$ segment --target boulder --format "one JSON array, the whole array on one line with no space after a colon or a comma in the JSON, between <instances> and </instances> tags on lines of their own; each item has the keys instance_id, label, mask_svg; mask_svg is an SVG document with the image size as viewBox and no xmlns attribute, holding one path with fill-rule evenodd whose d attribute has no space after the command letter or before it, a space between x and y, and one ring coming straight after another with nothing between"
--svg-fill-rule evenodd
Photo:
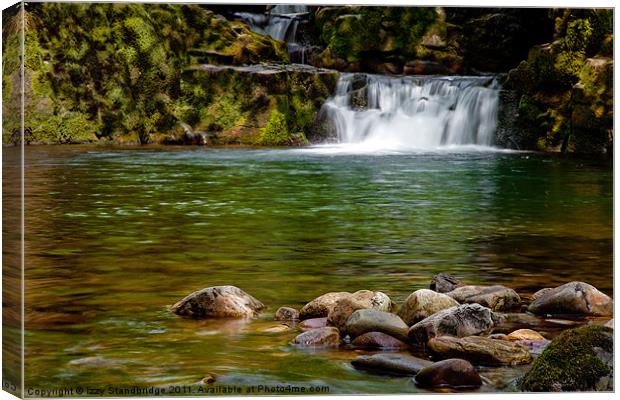
<instances>
[{"instance_id":1,"label":"boulder","mask_svg":"<svg viewBox=\"0 0 620 400\"><path fill-rule=\"evenodd\" d=\"M572 314L602 316L608 316L613 314L613 300L608 296L598 290L593 286L583 282L570 282L555 288L546 288L534 293L532 301L528 308L529 311L535 314Z\"/></svg>"},{"instance_id":2,"label":"boulder","mask_svg":"<svg viewBox=\"0 0 620 400\"><path fill-rule=\"evenodd\" d=\"M552 341L544 339L542 340L529 340L523 339L525 340L520 340L513 342L526 347L532 356L539 356L544 350Z\"/></svg>"},{"instance_id":3,"label":"boulder","mask_svg":"<svg viewBox=\"0 0 620 400\"><path fill-rule=\"evenodd\" d=\"M521 300L519 296L514 290L500 285L490 286L474 286L472 285L459 287L445 294L461 303L476 303L484 306L496 311L501 311L510 310L516 308L521 304Z\"/></svg>"},{"instance_id":4,"label":"boulder","mask_svg":"<svg viewBox=\"0 0 620 400\"><path fill-rule=\"evenodd\" d=\"M327 317L330 310L338 300L351 294L348 292L329 292L318 297L306 304L300 311L299 316L300 320L304 320L314 318L318 318Z\"/></svg>"},{"instance_id":5,"label":"boulder","mask_svg":"<svg viewBox=\"0 0 620 400\"><path fill-rule=\"evenodd\" d=\"M393 304L390 298L382 292L374 292L366 290L361 290L347 296L344 296L335 302L328 314L328 324L334 326L340 330L343 335L346 334L346 322L352 313L360 309L374 309L388 312L393 308Z\"/></svg>"},{"instance_id":6,"label":"boulder","mask_svg":"<svg viewBox=\"0 0 620 400\"><path fill-rule=\"evenodd\" d=\"M170 310L178 315L200 319L201 318L246 317L245 318L257 316L265 307L262 303L242 290L234 286L213 286L194 292L170 307Z\"/></svg>"},{"instance_id":7,"label":"boulder","mask_svg":"<svg viewBox=\"0 0 620 400\"><path fill-rule=\"evenodd\" d=\"M289 321L298 320L299 318L299 313L296 309L289 307L280 307L276 312L275 316L275 320L282 321Z\"/></svg>"},{"instance_id":8,"label":"boulder","mask_svg":"<svg viewBox=\"0 0 620 400\"><path fill-rule=\"evenodd\" d=\"M439 388L446 387L458 389L471 388L476 388L482 386L482 381L480 376L471 363L466 360L456 359L450 359L442 360L422 369L415 377L415 381L418 386L425 388Z\"/></svg>"},{"instance_id":9,"label":"boulder","mask_svg":"<svg viewBox=\"0 0 620 400\"><path fill-rule=\"evenodd\" d=\"M389 353L381 353L368 356L359 356L350 362L355 368L359 369L387 375L397 375L414 376L422 369L431 365L431 361L426 360L405 354Z\"/></svg>"},{"instance_id":10,"label":"boulder","mask_svg":"<svg viewBox=\"0 0 620 400\"><path fill-rule=\"evenodd\" d=\"M300 347L337 347L340 342L340 336L338 330L333 327L324 327L307 331L295 337L293 343Z\"/></svg>"},{"instance_id":11,"label":"boulder","mask_svg":"<svg viewBox=\"0 0 620 400\"><path fill-rule=\"evenodd\" d=\"M430 338L447 335L461 337L482 334L489 334L494 325L497 317L490 309L477 304L466 304L440 311L413 325L409 330L408 335L411 340L418 343L426 343Z\"/></svg>"},{"instance_id":12,"label":"boulder","mask_svg":"<svg viewBox=\"0 0 620 400\"><path fill-rule=\"evenodd\" d=\"M382 332L403 341L407 340L407 336L408 326L397 315L387 312L369 309L362 309L356 311L351 315L346 324L346 330L352 339L365 333L372 332Z\"/></svg>"},{"instance_id":13,"label":"boulder","mask_svg":"<svg viewBox=\"0 0 620 400\"><path fill-rule=\"evenodd\" d=\"M299 328L303 331L326 327L327 325L327 319L328 318L325 317L321 318L314 318L305 320L299 323L297 326Z\"/></svg>"},{"instance_id":14,"label":"boulder","mask_svg":"<svg viewBox=\"0 0 620 400\"><path fill-rule=\"evenodd\" d=\"M422 320L439 311L452 307L458 306L459 304L456 300L444 294L427 289L420 289L410 294L405 301L398 313L398 314L406 324L411 325Z\"/></svg>"},{"instance_id":15,"label":"boulder","mask_svg":"<svg viewBox=\"0 0 620 400\"><path fill-rule=\"evenodd\" d=\"M441 336L433 338L428 341L429 350L435 355L443 359L450 358L459 358L467 360L475 364L482 365L511 365L528 364L533 360L527 348L519 344L503 340L491 339L486 337L472 336L459 338L451 336Z\"/></svg>"},{"instance_id":16,"label":"boulder","mask_svg":"<svg viewBox=\"0 0 620 400\"><path fill-rule=\"evenodd\" d=\"M539 340L545 340L545 338L539 333L533 330L529 329L521 329L514 331L507 335L506 336L505 340L513 341L530 340L538 341Z\"/></svg>"},{"instance_id":17,"label":"boulder","mask_svg":"<svg viewBox=\"0 0 620 400\"><path fill-rule=\"evenodd\" d=\"M351 344L357 347L366 348L393 349L404 349L408 348L408 345L402 341L395 338L391 336L381 332L369 332L361 335L357 337L353 340Z\"/></svg>"},{"instance_id":18,"label":"boulder","mask_svg":"<svg viewBox=\"0 0 620 400\"><path fill-rule=\"evenodd\" d=\"M566 391L613 391L613 330L609 328L600 326L584 326L578 328L565 331L552 341L537 359L533 363L531 368L521 380L520 385L521 390L533 392Z\"/></svg>"},{"instance_id":19,"label":"boulder","mask_svg":"<svg viewBox=\"0 0 620 400\"><path fill-rule=\"evenodd\" d=\"M439 273L433 277L430 285L430 289L437 292L442 293L446 293L451 291L463 285L460 280L450 275L443 273Z\"/></svg>"}]
</instances>

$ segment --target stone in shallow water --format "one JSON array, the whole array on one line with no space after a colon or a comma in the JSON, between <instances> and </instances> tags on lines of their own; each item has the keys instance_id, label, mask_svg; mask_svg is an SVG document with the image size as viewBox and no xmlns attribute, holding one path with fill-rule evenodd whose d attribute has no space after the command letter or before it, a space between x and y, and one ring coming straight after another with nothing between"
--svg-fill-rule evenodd
<instances>
[{"instance_id":1,"label":"stone in shallow water","mask_svg":"<svg viewBox=\"0 0 620 400\"><path fill-rule=\"evenodd\" d=\"M325 317L321 318L314 318L305 320L298 324L297 327L303 331L305 331L319 328L326 327L327 325L327 319L328 318Z\"/></svg>"},{"instance_id":2,"label":"stone in shallow water","mask_svg":"<svg viewBox=\"0 0 620 400\"><path fill-rule=\"evenodd\" d=\"M435 363L421 370L415 377L415 381L418 386L426 388L439 388L446 387L458 389L473 388L478 388L483 384L480 376L470 362L462 359L447 359Z\"/></svg>"},{"instance_id":3,"label":"stone in shallow water","mask_svg":"<svg viewBox=\"0 0 620 400\"><path fill-rule=\"evenodd\" d=\"M456 300L442 293L440 293L427 289L421 289L412 293L407 297L398 314L406 324L411 325L424 319L435 313L448 308L458 306L459 304Z\"/></svg>"},{"instance_id":4,"label":"stone in shallow water","mask_svg":"<svg viewBox=\"0 0 620 400\"><path fill-rule=\"evenodd\" d=\"M441 358L458 358L467 360L475 364L482 365L512 365L527 364L532 361L531 353L525 347L519 344L508 341L486 338L487 337L473 336L460 338L449 336L441 336L429 340L428 345L430 351Z\"/></svg>"},{"instance_id":5,"label":"stone in shallow water","mask_svg":"<svg viewBox=\"0 0 620 400\"><path fill-rule=\"evenodd\" d=\"M334 326L339 329L342 334L346 335L346 324L348 319L352 313L360 309L373 309L381 311L390 311L393 307L393 303L388 296L381 292L374 292L366 290L361 290L337 300L331 308L328 314L328 324Z\"/></svg>"},{"instance_id":6,"label":"stone in shallow water","mask_svg":"<svg viewBox=\"0 0 620 400\"><path fill-rule=\"evenodd\" d=\"M171 311L179 315L195 318L242 317L256 317L265 307L262 303L247 293L235 286L213 286L194 292L170 307Z\"/></svg>"},{"instance_id":7,"label":"stone in shallow water","mask_svg":"<svg viewBox=\"0 0 620 400\"><path fill-rule=\"evenodd\" d=\"M449 308L438 312L412 326L409 330L408 335L411 340L416 343L426 343L430 338L447 335L461 337L489 333L494 326L494 322L497 317L490 309L477 304L467 304L456 307Z\"/></svg>"},{"instance_id":8,"label":"stone in shallow water","mask_svg":"<svg viewBox=\"0 0 620 400\"><path fill-rule=\"evenodd\" d=\"M601 316L608 316L613 314L613 300L608 296L598 290L593 286L583 282L570 282L555 288L546 288L534 293L532 301L528 308L529 311L535 314L571 314Z\"/></svg>"},{"instance_id":9,"label":"stone in shallow water","mask_svg":"<svg viewBox=\"0 0 620 400\"><path fill-rule=\"evenodd\" d=\"M391 336L381 332L369 332L361 335L357 337L353 340L351 344L357 347L368 348L393 349L404 349L408 348L408 345L402 341L395 338Z\"/></svg>"},{"instance_id":10,"label":"stone in shallow water","mask_svg":"<svg viewBox=\"0 0 620 400\"><path fill-rule=\"evenodd\" d=\"M307 331L299 335L294 339L293 343L300 347L337 347L340 342L340 336L338 330L333 327L324 327Z\"/></svg>"},{"instance_id":11,"label":"stone in shallow water","mask_svg":"<svg viewBox=\"0 0 620 400\"><path fill-rule=\"evenodd\" d=\"M521 329L514 331L507 335L505 339L511 341L528 340L532 340L536 341L541 340L545 340L545 338L539 333L533 330L529 329Z\"/></svg>"},{"instance_id":12,"label":"stone in shallow water","mask_svg":"<svg viewBox=\"0 0 620 400\"><path fill-rule=\"evenodd\" d=\"M527 348L532 356L537 356L541 354L544 350L552 341L544 339L542 340L518 340L514 342L517 343Z\"/></svg>"},{"instance_id":13,"label":"stone in shallow water","mask_svg":"<svg viewBox=\"0 0 620 400\"><path fill-rule=\"evenodd\" d=\"M381 332L389 335L401 340L407 340L407 334L408 326L395 314L369 309L356 310L351 316L346 323L346 329L350 337L354 338L368 332Z\"/></svg>"},{"instance_id":14,"label":"stone in shallow water","mask_svg":"<svg viewBox=\"0 0 620 400\"><path fill-rule=\"evenodd\" d=\"M420 370L432 364L432 362L406 354L386 353L381 353L368 356L359 356L350 362L355 368L385 375L408 375L412 376L417 374Z\"/></svg>"},{"instance_id":15,"label":"stone in shallow water","mask_svg":"<svg viewBox=\"0 0 620 400\"><path fill-rule=\"evenodd\" d=\"M338 300L351 294L348 292L329 292L314 299L301 308L299 318L302 320L327 317L330 310Z\"/></svg>"},{"instance_id":16,"label":"stone in shallow water","mask_svg":"<svg viewBox=\"0 0 620 400\"><path fill-rule=\"evenodd\" d=\"M296 309L289 307L280 307L276 312L275 316L275 320L282 321L289 321L298 320L299 318L299 313Z\"/></svg>"},{"instance_id":17,"label":"stone in shallow water","mask_svg":"<svg viewBox=\"0 0 620 400\"><path fill-rule=\"evenodd\" d=\"M443 273L439 273L433 277L430 285L430 289L437 292L442 293L446 293L451 291L462 285L461 281L454 277L450 275Z\"/></svg>"},{"instance_id":18,"label":"stone in shallow water","mask_svg":"<svg viewBox=\"0 0 620 400\"><path fill-rule=\"evenodd\" d=\"M500 285L490 286L461 286L445 294L462 303L476 303L496 311L502 311L514 309L520 306L521 302L520 296L512 289Z\"/></svg>"}]
</instances>

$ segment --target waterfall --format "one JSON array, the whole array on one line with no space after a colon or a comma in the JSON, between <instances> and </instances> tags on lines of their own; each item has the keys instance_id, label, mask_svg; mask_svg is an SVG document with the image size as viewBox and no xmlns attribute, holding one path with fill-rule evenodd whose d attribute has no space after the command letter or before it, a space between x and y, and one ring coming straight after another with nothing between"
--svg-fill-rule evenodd
<instances>
[{"instance_id":1,"label":"waterfall","mask_svg":"<svg viewBox=\"0 0 620 400\"><path fill-rule=\"evenodd\" d=\"M496 126L499 95L499 85L494 77L439 77L435 76L421 77L395 77L355 74L347 74L340 77L335 95L325 103L321 112L327 119L339 142L344 145L360 146L369 149L430 149L463 145L493 146Z\"/></svg>"},{"instance_id":2,"label":"waterfall","mask_svg":"<svg viewBox=\"0 0 620 400\"><path fill-rule=\"evenodd\" d=\"M296 33L300 17L308 12L307 6L303 5L277 5L270 10L268 14L258 14L242 12L235 13L235 16L247 22L252 30L258 33L271 36L272 38L290 43L296 43Z\"/></svg>"}]
</instances>

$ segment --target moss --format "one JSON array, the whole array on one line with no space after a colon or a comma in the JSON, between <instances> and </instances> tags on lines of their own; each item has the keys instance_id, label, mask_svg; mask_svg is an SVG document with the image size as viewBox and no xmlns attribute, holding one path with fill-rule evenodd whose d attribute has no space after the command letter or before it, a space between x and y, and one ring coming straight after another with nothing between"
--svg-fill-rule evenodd
<instances>
[{"instance_id":1,"label":"moss","mask_svg":"<svg viewBox=\"0 0 620 400\"><path fill-rule=\"evenodd\" d=\"M277 109L274 109L271 114L267 123L260 131L259 143L263 145L281 145L288 144L291 140L286 119L286 115L281 112Z\"/></svg>"},{"instance_id":2,"label":"moss","mask_svg":"<svg viewBox=\"0 0 620 400\"><path fill-rule=\"evenodd\" d=\"M596 386L597 380L611 373L610 368L594 353L594 348L599 348L611 354L613 350L613 331L609 328L598 326L587 326L564 332L553 341L534 362L529 372L525 375L520 384L522 391L556 391L560 389L564 391L574 391L593 390Z\"/></svg>"}]
</instances>

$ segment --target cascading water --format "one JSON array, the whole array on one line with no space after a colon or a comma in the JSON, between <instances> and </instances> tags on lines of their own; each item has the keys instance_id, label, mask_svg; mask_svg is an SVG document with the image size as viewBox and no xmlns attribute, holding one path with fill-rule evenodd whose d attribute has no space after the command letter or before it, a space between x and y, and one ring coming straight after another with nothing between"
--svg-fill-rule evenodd
<instances>
[{"instance_id":1,"label":"cascading water","mask_svg":"<svg viewBox=\"0 0 620 400\"><path fill-rule=\"evenodd\" d=\"M286 42L290 53L298 50L302 46L297 43L296 37L298 25L301 17L309 12L307 6L303 5L277 5L270 10L268 14L258 14L242 12L235 13L235 16L243 20L250 25L250 28L255 32L270 36L274 39Z\"/></svg>"},{"instance_id":2,"label":"cascading water","mask_svg":"<svg viewBox=\"0 0 620 400\"><path fill-rule=\"evenodd\" d=\"M321 112L327 118L341 145L370 150L383 149L400 150L433 149L456 146L491 146L494 140L499 99L499 85L494 77L393 77L353 74L347 74L340 77L335 95L326 102Z\"/></svg>"}]
</instances>

